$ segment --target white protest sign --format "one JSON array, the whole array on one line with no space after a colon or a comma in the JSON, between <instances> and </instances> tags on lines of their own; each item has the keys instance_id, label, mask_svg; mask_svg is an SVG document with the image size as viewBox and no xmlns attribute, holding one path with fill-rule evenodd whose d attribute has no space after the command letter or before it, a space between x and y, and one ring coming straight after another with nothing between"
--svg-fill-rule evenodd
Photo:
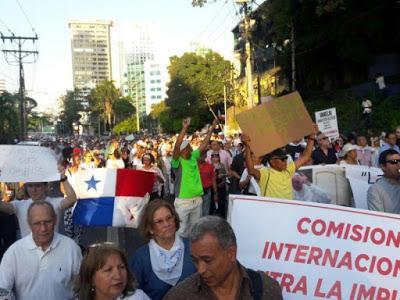
<instances>
[{"instance_id":1,"label":"white protest sign","mask_svg":"<svg viewBox=\"0 0 400 300\"><path fill-rule=\"evenodd\" d=\"M246 267L264 271L280 283L285 300L327 299L344 300L362 299L377 300L387 299L394 300L400 298L400 261L399 257L400 239L400 216L324 204L237 195L231 195L229 220L236 234L238 246L238 260Z\"/></svg>"},{"instance_id":2,"label":"white protest sign","mask_svg":"<svg viewBox=\"0 0 400 300\"><path fill-rule=\"evenodd\" d=\"M60 180L60 175L57 169L57 163L54 151L48 148L36 146L1 145L0 146L0 182L46 182Z\"/></svg>"},{"instance_id":3,"label":"white protest sign","mask_svg":"<svg viewBox=\"0 0 400 300\"><path fill-rule=\"evenodd\" d=\"M339 136L338 123L337 121L336 108L332 108L321 111L315 112L315 121L319 128L319 130L332 140L333 139L337 139Z\"/></svg>"},{"instance_id":4,"label":"white protest sign","mask_svg":"<svg viewBox=\"0 0 400 300\"><path fill-rule=\"evenodd\" d=\"M346 165L345 170L346 176L350 183L354 199L354 207L362 209L368 209L367 200L367 194L369 187L382 177L383 173L381 169L372 167Z\"/></svg>"}]
</instances>

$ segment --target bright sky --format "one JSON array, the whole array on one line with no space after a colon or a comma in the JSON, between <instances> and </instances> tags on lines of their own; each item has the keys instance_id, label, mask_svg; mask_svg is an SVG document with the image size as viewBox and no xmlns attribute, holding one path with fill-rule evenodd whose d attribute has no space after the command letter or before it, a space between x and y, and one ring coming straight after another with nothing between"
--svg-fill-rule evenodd
<instances>
[{"instance_id":1,"label":"bright sky","mask_svg":"<svg viewBox=\"0 0 400 300\"><path fill-rule=\"evenodd\" d=\"M164 56L179 55L186 51L190 50L190 42L198 42L220 53L228 59L232 59L233 39L231 30L241 18L237 13L239 9L233 0L219 0L202 7L192 7L190 0L61 0L1 0L0 9L0 31L5 35L10 35L9 29L18 36L33 36L32 25L39 38L37 48L39 55L37 64L25 64L25 78L27 94L37 100L39 104L39 110L46 110L50 107L54 107L59 96L63 95L67 89L72 89L72 74L70 40L68 24L68 20L75 19L96 20L100 19L111 20L118 22L156 22L160 26L162 38L160 41ZM10 91L16 91L18 87L18 67L8 65L3 54L0 55L0 76L6 80L6 88ZM30 42L26 42L23 50L35 50L35 46ZM4 44L0 42L1 49L10 48L10 43ZM117 61L112 63L117 66Z\"/></svg>"}]
</instances>

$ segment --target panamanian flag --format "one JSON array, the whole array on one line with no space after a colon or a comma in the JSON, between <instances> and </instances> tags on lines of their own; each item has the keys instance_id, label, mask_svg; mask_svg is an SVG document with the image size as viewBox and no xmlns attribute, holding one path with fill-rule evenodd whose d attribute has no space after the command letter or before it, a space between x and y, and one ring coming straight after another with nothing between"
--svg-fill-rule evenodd
<instances>
[{"instance_id":1,"label":"panamanian flag","mask_svg":"<svg viewBox=\"0 0 400 300\"><path fill-rule=\"evenodd\" d=\"M78 199L73 211L73 223L88 226L101 226L130 227L137 228L142 211L149 201L149 197L155 178L154 173L127 169L114 169L98 168L78 172L74 174L73 185L75 191Z\"/></svg>"}]
</instances>

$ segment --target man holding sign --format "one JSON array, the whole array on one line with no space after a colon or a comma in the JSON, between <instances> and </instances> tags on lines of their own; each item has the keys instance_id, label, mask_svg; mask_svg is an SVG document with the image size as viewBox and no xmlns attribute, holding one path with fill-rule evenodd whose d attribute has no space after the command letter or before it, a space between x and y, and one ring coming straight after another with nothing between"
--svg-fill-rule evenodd
<instances>
[{"instance_id":1,"label":"man holding sign","mask_svg":"<svg viewBox=\"0 0 400 300\"><path fill-rule=\"evenodd\" d=\"M70 183L69 183L65 174L65 168L59 164L60 181L65 192L65 197L48 198L47 195L49 187L47 182L27 182L24 187L26 195L30 198L27 200L15 200L11 202L6 202L0 201L0 211L10 214L15 214L18 220L20 229L21 237L24 237L31 232L27 219L27 212L30 205L32 202L40 200L46 200L53 206L57 216L57 225L54 230L58 231L58 225L62 216L62 211L67 208L72 207L77 200L77 198L73 188Z\"/></svg>"},{"instance_id":2,"label":"man holding sign","mask_svg":"<svg viewBox=\"0 0 400 300\"><path fill-rule=\"evenodd\" d=\"M314 123L314 132L306 138L307 141L307 145L302 155L294 162L287 163L288 156L284 150L280 148L276 149L268 154L267 155L267 160L270 166L269 168L263 168L259 170L254 168L254 162L251 155L250 138L247 134L242 134L242 142L246 145L245 152L246 163L249 174L253 176L259 183L262 196L287 199L293 199L293 195L292 178L296 170L307 163L311 158L313 148L315 139L315 135L318 131L318 127Z\"/></svg>"}]
</instances>

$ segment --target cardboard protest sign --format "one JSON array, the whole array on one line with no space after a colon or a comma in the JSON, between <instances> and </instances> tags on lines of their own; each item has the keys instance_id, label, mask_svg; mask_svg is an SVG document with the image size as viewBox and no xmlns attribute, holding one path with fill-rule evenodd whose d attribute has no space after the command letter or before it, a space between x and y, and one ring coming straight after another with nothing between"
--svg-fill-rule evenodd
<instances>
[{"instance_id":1,"label":"cardboard protest sign","mask_svg":"<svg viewBox=\"0 0 400 300\"><path fill-rule=\"evenodd\" d=\"M315 112L315 119L320 131L322 132L328 137L332 140L339 138L339 134L338 123L337 119L336 108L332 108L321 111Z\"/></svg>"},{"instance_id":2,"label":"cardboard protest sign","mask_svg":"<svg viewBox=\"0 0 400 300\"><path fill-rule=\"evenodd\" d=\"M237 119L242 131L250 136L251 140L251 148L258 157L266 154L295 140L297 140L313 132L313 128L312 121L306 109L298 92L295 92L290 94L277 98L248 110L237 115Z\"/></svg>"},{"instance_id":3,"label":"cardboard protest sign","mask_svg":"<svg viewBox=\"0 0 400 300\"><path fill-rule=\"evenodd\" d=\"M280 283L284 300L334 299L338 300L359 299L400 299L400 288L399 284L400 270L399 250L400 246L399 215L388 214L323 204L237 195L231 195L229 219L237 238L238 250L238 260L245 266L252 269L264 271Z\"/></svg>"},{"instance_id":4,"label":"cardboard protest sign","mask_svg":"<svg viewBox=\"0 0 400 300\"><path fill-rule=\"evenodd\" d=\"M53 150L44 147L34 146L2 145L0 145L0 182L45 182L56 181L60 179L60 175L57 169L57 164L56 157Z\"/></svg>"}]
</instances>

